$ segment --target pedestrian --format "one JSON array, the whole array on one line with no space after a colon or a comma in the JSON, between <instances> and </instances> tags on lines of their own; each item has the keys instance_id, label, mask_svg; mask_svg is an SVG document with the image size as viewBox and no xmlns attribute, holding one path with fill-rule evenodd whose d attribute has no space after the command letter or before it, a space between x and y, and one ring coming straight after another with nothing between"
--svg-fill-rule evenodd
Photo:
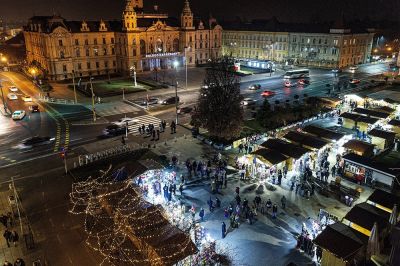
<instances>
[{"instance_id":1,"label":"pedestrian","mask_svg":"<svg viewBox=\"0 0 400 266\"><path fill-rule=\"evenodd\" d=\"M226 232L226 225L223 221L222 223L222 238L225 238Z\"/></svg>"},{"instance_id":2,"label":"pedestrian","mask_svg":"<svg viewBox=\"0 0 400 266\"><path fill-rule=\"evenodd\" d=\"M12 235L11 230L10 232L7 228L4 232L3 236L5 239L8 247L10 247L11 237Z\"/></svg>"},{"instance_id":3,"label":"pedestrian","mask_svg":"<svg viewBox=\"0 0 400 266\"><path fill-rule=\"evenodd\" d=\"M140 125L138 128L138 130L140 135L142 135L142 129Z\"/></svg>"},{"instance_id":4,"label":"pedestrian","mask_svg":"<svg viewBox=\"0 0 400 266\"><path fill-rule=\"evenodd\" d=\"M172 186L172 190L174 197L176 194L176 185L174 182Z\"/></svg>"},{"instance_id":5,"label":"pedestrian","mask_svg":"<svg viewBox=\"0 0 400 266\"><path fill-rule=\"evenodd\" d=\"M225 175L224 182L224 188L227 188L227 178Z\"/></svg>"},{"instance_id":6,"label":"pedestrian","mask_svg":"<svg viewBox=\"0 0 400 266\"><path fill-rule=\"evenodd\" d=\"M14 266L25 266L25 263L23 259L19 258L18 257L14 264Z\"/></svg>"},{"instance_id":7,"label":"pedestrian","mask_svg":"<svg viewBox=\"0 0 400 266\"><path fill-rule=\"evenodd\" d=\"M236 194L239 195L240 188L238 187L236 187L235 190Z\"/></svg>"},{"instance_id":8,"label":"pedestrian","mask_svg":"<svg viewBox=\"0 0 400 266\"><path fill-rule=\"evenodd\" d=\"M211 187L212 193L215 193L216 189L216 183L214 179L211 183Z\"/></svg>"},{"instance_id":9,"label":"pedestrian","mask_svg":"<svg viewBox=\"0 0 400 266\"><path fill-rule=\"evenodd\" d=\"M272 215L275 220L277 214L278 208L276 204L274 204L272 208Z\"/></svg>"},{"instance_id":10,"label":"pedestrian","mask_svg":"<svg viewBox=\"0 0 400 266\"><path fill-rule=\"evenodd\" d=\"M179 186L180 195L182 196L183 192L183 184L182 182Z\"/></svg>"},{"instance_id":11,"label":"pedestrian","mask_svg":"<svg viewBox=\"0 0 400 266\"><path fill-rule=\"evenodd\" d=\"M243 151L243 145L241 142L238 147L239 149L239 153L242 153Z\"/></svg>"},{"instance_id":12,"label":"pedestrian","mask_svg":"<svg viewBox=\"0 0 400 266\"><path fill-rule=\"evenodd\" d=\"M172 121L170 126L171 132L172 135L174 132L174 121Z\"/></svg>"},{"instance_id":13,"label":"pedestrian","mask_svg":"<svg viewBox=\"0 0 400 266\"><path fill-rule=\"evenodd\" d=\"M285 209L286 203L286 197L283 195L281 198L282 209Z\"/></svg>"},{"instance_id":14,"label":"pedestrian","mask_svg":"<svg viewBox=\"0 0 400 266\"><path fill-rule=\"evenodd\" d=\"M205 212L203 208L202 207L199 213L199 217L201 218L201 221L204 221L204 218Z\"/></svg>"},{"instance_id":15,"label":"pedestrian","mask_svg":"<svg viewBox=\"0 0 400 266\"><path fill-rule=\"evenodd\" d=\"M318 246L317 245L316 252L317 262L319 263L321 261L322 255L322 249Z\"/></svg>"},{"instance_id":16,"label":"pedestrian","mask_svg":"<svg viewBox=\"0 0 400 266\"><path fill-rule=\"evenodd\" d=\"M225 218L229 218L230 216L228 208L225 208L224 211L224 216Z\"/></svg>"},{"instance_id":17,"label":"pedestrian","mask_svg":"<svg viewBox=\"0 0 400 266\"><path fill-rule=\"evenodd\" d=\"M126 144L125 139L125 138L123 135L121 141L122 145L125 145Z\"/></svg>"},{"instance_id":18,"label":"pedestrian","mask_svg":"<svg viewBox=\"0 0 400 266\"><path fill-rule=\"evenodd\" d=\"M4 266L13 266L12 263L8 262L10 261L5 261L3 265Z\"/></svg>"},{"instance_id":19,"label":"pedestrian","mask_svg":"<svg viewBox=\"0 0 400 266\"><path fill-rule=\"evenodd\" d=\"M152 131L152 140L155 140L156 138L156 131L154 128Z\"/></svg>"},{"instance_id":20,"label":"pedestrian","mask_svg":"<svg viewBox=\"0 0 400 266\"><path fill-rule=\"evenodd\" d=\"M272 203L270 199L268 199L266 203L266 208L267 209L266 212L267 210L267 214L272 207Z\"/></svg>"},{"instance_id":21,"label":"pedestrian","mask_svg":"<svg viewBox=\"0 0 400 266\"><path fill-rule=\"evenodd\" d=\"M211 195L210 198L207 203L208 203L209 207L209 211L212 212L213 210L213 202L211 198Z\"/></svg>"},{"instance_id":22,"label":"pedestrian","mask_svg":"<svg viewBox=\"0 0 400 266\"><path fill-rule=\"evenodd\" d=\"M230 218L231 217L233 213L233 209L232 204L230 204L228 210Z\"/></svg>"},{"instance_id":23,"label":"pedestrian","mask_svg":"<svg viewBox=\"0 0 400 266\"><path fill-rule=\"evenodd\" d=\"M14 245L15 246L16 246L19 240L19 236L17 232L14 230L12 233L12 234L11 238Z\"/></svg>"},{"instance_id":24,"label":"pedestrian","mask_svg":"<svg viewBox=\"0 0 400 266\"><path fill-rule=\"evenodd\" d=\"M8 219L6 215L2 214L0 217L0 221L3 225L3 226L7 228L7 219Z\"/></svg>"},{"instance_id":25,"label":"pedestrian","mask_svg":"<svg viewBox=\"0 0 400 266\"><path fill-rule=\"evenodd\" d=\"M282 172L280 169L278 172L278 185L281 185L282 176Z\"/></svg>"}]
</instances>

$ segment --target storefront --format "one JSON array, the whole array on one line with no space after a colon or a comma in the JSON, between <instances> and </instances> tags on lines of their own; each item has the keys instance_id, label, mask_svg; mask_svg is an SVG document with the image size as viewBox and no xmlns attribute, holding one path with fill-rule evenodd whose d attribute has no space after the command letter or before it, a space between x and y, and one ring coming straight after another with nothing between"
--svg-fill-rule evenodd
<instances>
[{"instance_id":1,"label":"storefront","mask_svg":"<svg viewBox=\"0 0 400 266\"><path fill-rule=\"evenodd\" d=\"M140 60L141 68L145 71L150 71L156 69L170 69L174 67L174 62L178 62L178 63L181 67L184 63L183 56L180 52L171 52L169 53L162 53L150 54L146 54L145 57Z\"/></svg>"}]
</instances>

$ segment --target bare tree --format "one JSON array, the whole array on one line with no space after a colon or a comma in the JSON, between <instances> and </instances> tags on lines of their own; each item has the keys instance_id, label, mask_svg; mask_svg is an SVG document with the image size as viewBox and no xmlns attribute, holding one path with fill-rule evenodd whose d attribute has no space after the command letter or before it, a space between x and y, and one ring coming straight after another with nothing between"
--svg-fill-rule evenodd
<instances>
[{"instance_id":1,"label":"bare tree","mask_svg":"<svg viewBox=\"0 0 400 266\"><path fill-rule=\"evenodd\" d=\"M200 92L197 107L192 117L192 122L195 127L203 127L207 129L212 137L222 140L231 140L240 135L243 118L243 110L241 106L242 97L240 94L240 81L233 69L234 63L234 59L229 57L222 58L211 62L211 66L207 69L203 87Z\"/></svg>"}]
</instances>

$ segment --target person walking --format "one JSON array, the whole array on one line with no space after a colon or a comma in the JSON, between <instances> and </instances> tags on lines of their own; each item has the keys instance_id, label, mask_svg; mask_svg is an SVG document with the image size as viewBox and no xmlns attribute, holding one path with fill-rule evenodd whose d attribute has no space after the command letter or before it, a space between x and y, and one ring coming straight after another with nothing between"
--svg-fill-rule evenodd
<instances>
[{"instance_id":1,"label":"person walking","mask_svg":"<svg viewBox=\"0 0 400 266\"><path fill-rule=\"evenodd\" d=\"M272 203L270 199L268 199L266 203L266 210L267 208L266 212L268 213L269 211L272 207Z\"/></svg>"},{"instance_id":2,"label":"person walking","mask_svg":"<svg viewBox=\"0 0 400 266\"><path fill-rule=\"evenodd\" d=\"M283 195L281 198L282 209L285 209L286 203L286 197Z\"/></svg>"},{"instance_id":3,"label":"person walking","mask_svg":"<svg viewBox=\"0 0 400 266\"><path fill-rule=\"evenodd\" d=\"M276 204L274 204L272 208L272 216L275 220L277 214L278 208Z\"/></svg>"},{"instance_id":4,"label":"person walking","mask_svg":"<svg viewBox=\"0 0 400 266\"><path fill-rule=\"evenodd\" d=\"M199 216L201 220L201 221L205 221L204 220L205 211L202 207L199 213Z\"/></svg>"},{"instance_id":5,"label":"person walking","mask_svg":"<svg viewBox=\"0 0 400 266\"><path fill-rule=\"evenodd\" d=\"M11 237L12 243L13 241L14 246L16 246L19 240L19 236L17 232L14 230L12 233Z\"/></svg>"},{"instance_id":6,"label":"person walking","mask_svg":"<svg viewBox=\"0 0 400 266\"><path fill-rule=\"evenodd\" d=\"M223 221L222 223L222 227L221 225L222 229L222 238L225 238L226 234L226 225Z\"/></svg>"},{"instance_id":7,"label":"person walking","mask_svg":"<svg viewBox=\"0 0 400 266\"><path fill-rule=\"evenodd\" d=\"M180 195L182 196L183 192L183 184L182 182L179 186Z\"/></svg>"},{"instance_id":8,"label":"person walking","mask_svg":"<svg viewBox=\"0 0 400 266\"><path fill-rule=\"evenodd\" d=\"M122 145L125 145L126 143L125 138L123 135L121 141Z\"/></svg>"},{"instance_id":9,"label":"person walking","mask_svg":"<svg viewBox=\"0 0 400 266\"><path fill-rule=\"evenodd\" d=\"M14 264L14 266L25 266L25 263L23 259L19 258L18 257Z\"/></svg>"},{"instance_id":10,"label":"person walking","mask_svg":"<svg viewBox=\"0 0 400 266\"><path fill-rule=\"evenodd\" d=\"M9 246L10 248L10 243L12 240L11 241L12 233L12 232L7 229L4 231L3 237L5 238L8 248Z\"/></svg>"}]
</instances>

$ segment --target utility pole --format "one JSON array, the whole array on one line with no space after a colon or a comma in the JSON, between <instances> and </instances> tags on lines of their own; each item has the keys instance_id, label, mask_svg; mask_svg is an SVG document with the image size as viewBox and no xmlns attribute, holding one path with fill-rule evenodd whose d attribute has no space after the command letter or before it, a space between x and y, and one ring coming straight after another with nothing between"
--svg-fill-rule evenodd
<instances>
[{"instance_id":1,"label":"utility pole","mask_svg":"<svg viewBox=\"0 0 400 266\"><path fill-rule=\"evenodd\" d=\"M14 198L16 203L17 211L19 219L20 225L21 237L23 234L23 229L21 215L19 207L19 200L17 192L15 188L14 179L15 178L11 177L11 185L13 190Z\"/></svg>"},{"instance_id":2,"label":"utility pole","mask_svg":"<svg viewBox=\"0 0 400 266\"><path fill-rule=\"evenodd\" d=\"M2 81L1 79L0 82L0 87L2 99L3 104L5 113L7 113L7 104L4 98L3 90Z\"/></svg>"},{"instance_id":3,"label":"utility pole","mask_svg":"<svg viewBox=\"0 0 400 266\"><path fill-rule=\"evenodd\" d=\"M187 91L188 87L188 70L187 55L187 49L190 49L190 47L186 47L184 48L185 64L185 88Z\"/></svg>"},{"instance_id":4,"label":"utility pole","mask_svg":"<svg viewBox=\"0 0 400 266\"><path fill-rule=\"evenodd\" d=\"M74 94L75 104L77 104L77 96L76 91L75 76L75 72L76 71L72 70L72 74L73 86Z\"/></svg>"},{"instance_id":5,"label":"utility pole","mask_svg":"<svg viewBox=\"0 0 400 266\"><path fill-rule=\"evenodd\" d=\"M96 116L95 105L94 94L92 80L94 78L90 77L90 86L92 97L92 106L93 118L93 122L96 122Z\"/></svg>"},{"instance_id":6,"label":"utility pole","mask_svg":"<svg viewBox=\"0 0 400 266\"><path fill-rule=\"evenodd\" d=\"M176 79L175 86L175 97L176 113L176 125L178 125L178 82Z\"/></svg>"}]
</instances>

